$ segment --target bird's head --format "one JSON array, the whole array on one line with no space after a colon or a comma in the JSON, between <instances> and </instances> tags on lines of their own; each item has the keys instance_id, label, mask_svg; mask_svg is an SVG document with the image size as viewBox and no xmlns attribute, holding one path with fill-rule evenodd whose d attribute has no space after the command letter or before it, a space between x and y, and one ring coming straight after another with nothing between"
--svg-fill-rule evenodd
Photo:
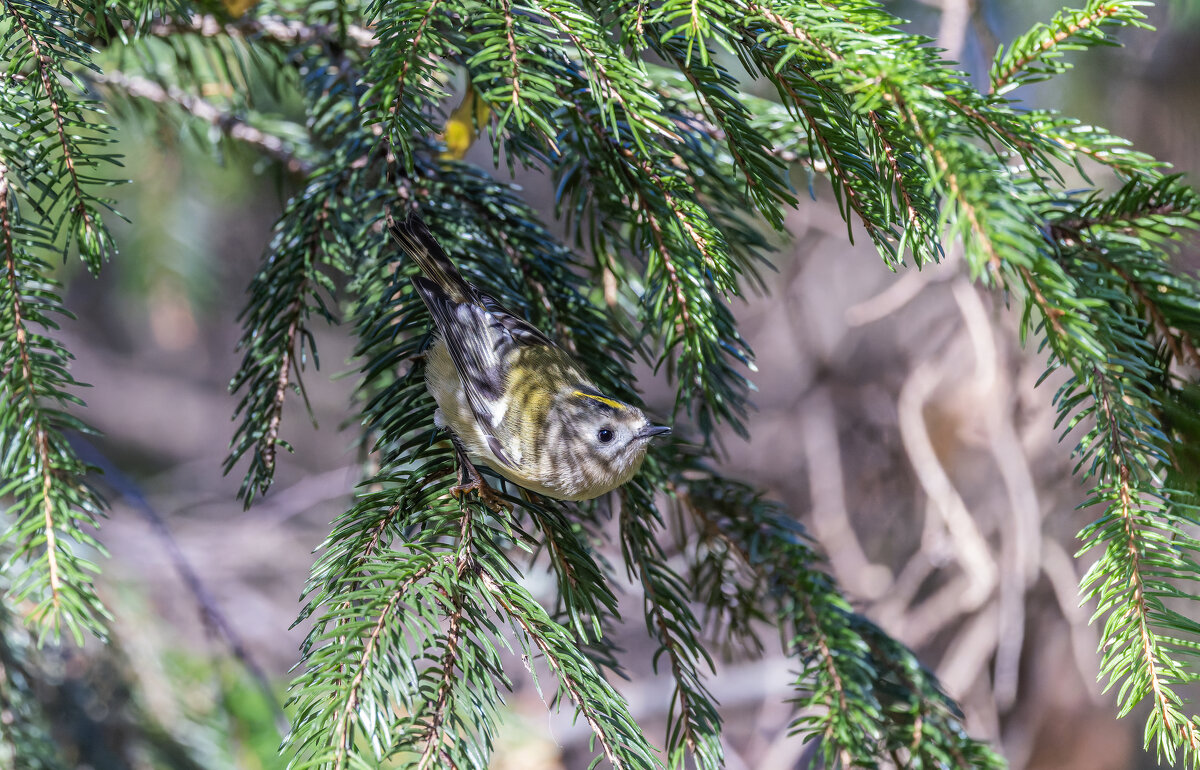
<instances>
[{"instance_id":1,"label":"bird's head","mask_svg":"<svg viewBox=\"0 0 1200 770\"><path fill-rule=\"evenodd\" d=\"M670 433L670 427L652 424L639 408L593 391L580 389L570 393L564 405L565 421L570 427L570 456L559 460L569 465L577 465L585 484L587 496L577 496L572 499L589 499L612 489L629 480L640 467L651 439Z\"/></svg>"}]
</instances>

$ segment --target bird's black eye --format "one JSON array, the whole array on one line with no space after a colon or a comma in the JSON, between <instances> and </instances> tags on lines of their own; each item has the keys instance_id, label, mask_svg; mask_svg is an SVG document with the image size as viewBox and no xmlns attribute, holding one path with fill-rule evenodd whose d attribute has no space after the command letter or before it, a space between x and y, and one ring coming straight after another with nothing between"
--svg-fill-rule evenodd
<instances>
[{"instance_id":1,"label":"bird's black eye","mask_svg":"<svg viewBox=\"0 0 1200 770\"><path fill-rule=\"evenodd\" d=\"M598 431L597 438L602 443L607 443L611 442L614 436L613 432L608 428L603 428Z\"/></svg>"}]
</instances>

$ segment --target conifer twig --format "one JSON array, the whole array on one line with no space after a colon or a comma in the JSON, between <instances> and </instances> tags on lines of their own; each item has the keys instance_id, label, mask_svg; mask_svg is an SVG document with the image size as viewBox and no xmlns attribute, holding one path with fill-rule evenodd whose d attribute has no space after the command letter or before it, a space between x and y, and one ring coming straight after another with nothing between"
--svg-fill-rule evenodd
<instances>
[{"instance_id":1,"label":"conifer twig","mask_svg":"<svg viewBox=\"0 0 1200 770\"><path fill-rule=\"evenodd\" d=\"M60 101L55 79L50 71L52 64L50 54L43 50L24 15L18 12L10 0L1 0L11 18L15 19L35 58L38 75L45 97L53 116L64 165L68 173L74 194L74 201L71 207L81 218L87 232L86 239L91 240L99 227L93 220L94 215L88 205L77 167L76 152L68 132L63 107Z\"/></svg>"},{"instance_id":2,"label":"conifer twig","mask_svg":"<svg viewBox=\"0 0 1200 770\"><path fill-rule=\"evenodd\" d=\"M379 643L380 636L389 621L395 622L393 610L405 597L408 588L426 577L439 566L439 562L431 559L425 566L417 570L404 581L392 589L389 599L379 610L377 619L371 626L360 656L352 668L354 674L346 690L345 704L339 709L332 737L335 749L334 762L334 770L341 770L347 763L352 739L351 720L358 701L359 690L367 673L367 669Z\"/></svg>"},{"instance_id":3,"label":"conifer twig","mask_svg":"<svg viewBox=\"0 0 1200 770\"><path fill-rule=\"evenodd\" d=\"M1097 25L1104 20L1117 14L1120 10L1120 3L1099 4L1089 15L1083 15L1070 24L1064 24L1051 36L1043 40L1038 47L1015 59L1005 68L993 73L989 93L994 94L1004 88L1016 75L1027 67L1040 56L1052 50L1057 46L1080 32Z\"/></svg>"},{"instance_id":4,"label":"conifer twig","mask_svg":"<svg viewBox=\"0 0 1200 770\"><path fill-rule=\"evenodd\" d=\"M11 308L23 393L11 395L25 400L25 409L31 412L28 422L33 432L33 441L37 454L37 471L41 478L41 503L48 574L53 613L60 612L62 586L59 564L58 526L55 521L52 493L54 470L50 462L47 429L36 405L36 386L28 337L21 301L22 291L18 284L17 257L13 234L8 168L0 157L0 244L3 248L5 264L5 276L11 301Z\"/></svg>"},{"instance_id":5,"label":"conifer twig","mask_svg":"<svg viewBox=\"0 0 1200 770\"><path fill-rule=\"evenodd\" d=\"M545 637L526 614L513 604L504 590L488 573L484 572L480 574L481 583L498 604L538 648L552 671L557 676L581 715L589 725L596 740L600 743L605 757L616 770L635 770L628 763L622 760L622 754L609 738L608 732L590 700L584 694L575 680L564 672L555 651Z\"/></svg>"}]
</instances>

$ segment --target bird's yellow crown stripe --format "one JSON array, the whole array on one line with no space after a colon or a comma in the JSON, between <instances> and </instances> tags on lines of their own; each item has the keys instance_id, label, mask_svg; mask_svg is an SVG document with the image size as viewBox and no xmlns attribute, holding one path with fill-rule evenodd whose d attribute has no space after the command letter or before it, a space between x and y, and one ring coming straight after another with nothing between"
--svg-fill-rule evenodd
<instances>
[{"instance_id":1,"label":"bird's yellow crown stripe","mask_svg":"<svg viewBox=\"0 0 1200 770\"><path fill-rule=\"evenodd\" d=\"M620 402L603 396L587 393L579 390L575 390L572 395L576 396L586 398L602 403L615 409L622 410L626 408L624 404Z\"/></svg>"}]
</instances>

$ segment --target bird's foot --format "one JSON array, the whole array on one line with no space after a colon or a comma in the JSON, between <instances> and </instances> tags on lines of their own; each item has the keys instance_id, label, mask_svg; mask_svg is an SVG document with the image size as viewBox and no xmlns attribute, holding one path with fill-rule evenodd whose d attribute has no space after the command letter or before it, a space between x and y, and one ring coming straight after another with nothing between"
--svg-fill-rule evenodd
<instances>
[{"instance_id":1,"label":"bird's foot","mask_svg":"<svg viewBox=\"0 0 1200 770\"><path fill-rule=\"evenodd\" d=\"M458 470L458 483L449 490L451 495L460 501L470 492L475 492L483 503L494 512L506 511L511 512L512 506L494 491L461 449L455 436L454 440Z\"/></svg>"},{"instance_id":2,"label":"bird's foot","mask_svg":"<svg viewBox=\"0 0 1200 770\"><path fill-rule=\"evenodd\" d=\"M497 513L504 511L511 512L511 503L500 497L496 491L492 489L473 466L468 466L473 472L473 478L465 481L460 477L460 483L454 486L449 490L451 495L461 501L468 493L473 492L477 493L480 499L488 508Z\"/></svg>"}]
</instances>

